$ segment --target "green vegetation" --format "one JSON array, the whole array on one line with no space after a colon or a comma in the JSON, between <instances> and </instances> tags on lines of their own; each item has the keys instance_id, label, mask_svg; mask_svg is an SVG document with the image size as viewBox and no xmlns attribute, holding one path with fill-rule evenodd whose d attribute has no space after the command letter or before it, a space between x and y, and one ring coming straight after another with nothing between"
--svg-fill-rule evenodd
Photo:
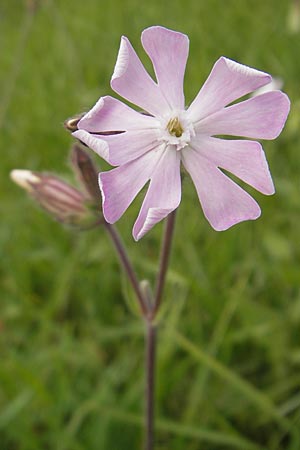
<instances>
[{"instance_id":1,"label":"green vegetation","mask_svg":"<svg viewBox=\"0 0 300 450\"><path fill-rule=\"evenodd\" d=\"M143 412L143 331L133 307L133 296L124 279L120 283L120 269L104 229L79 234L54 222L34 205L9 178L9 171L15 168L52 171L72 180L68 164L68 155L72 140L62 127L64 119L91 107L101 95L112 94L109 85L122 33L131 39L146 65L151 68L139 42L140 33L147 25L160 24L187 33L192 41L186 76L187 104L195 95L218 57L224 55L282 78L292 102L292 110L285 130L277 141L264 143L277 191L276 196L268 197L252 192L262 207L263 215L258 221L241 224L224 233L214 232L203 217L196 194L189 178L185 178L182 204L179 210L175 239L159 334L157 397L157 450L237 449L242 450L298 450L300 446L300 249L299 245L300 219L300 57L300 32L295 2L278 0L175 0L171 2L134 0L103 2L96 0L0 0L0 118L1 138L0 195L1 199L0 258L0 450L130 450L141 449ZM131 228L140 204L138 199L118 224L140 276L154 281L162 226L158 225L138 245L132 241Z\"/></svg>"}]
</instances>

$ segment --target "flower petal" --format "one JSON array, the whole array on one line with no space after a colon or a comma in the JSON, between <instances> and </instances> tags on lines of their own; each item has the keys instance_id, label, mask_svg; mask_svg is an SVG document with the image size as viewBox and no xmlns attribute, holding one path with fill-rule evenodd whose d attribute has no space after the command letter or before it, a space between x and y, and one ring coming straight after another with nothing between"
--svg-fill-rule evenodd
<instances>
[{"instance_id":1,"label":"flower petal","mask_svg":"<svg viewBox=\"0 0 300 450\"><path fill-rule=\"evenodd\" d=\"M274 193L274 187L265 154L260 144L256 141L238 140L227 140L210 137L201 138L197 136L192 143L192 147L202 156L212 162L215 167L219 167L230 172L245 182L264 194L271 195Z\"/></svg>"},{"instance_id":2,"label":"flower petal","mask_svg":"<svg viewBox=\"0 0 300 450\"><path fill-rule=\"evenodd\" d=\"M109 150L108 162L112 165L119 166L127 163L141 156L145 153L159 146L160 144L157 139L157 130L153 129L142 129L140 130L132 130L124 133L106 136L102 136L102 139L107 143Z\"/></svg>"},{"instance_id":3,"label":"flower petal","mask_svg":"<svg viewBox=\"0 0 300 450\"><path fill-rule=\"evenodd\" d=\"M111 86L114 91L132 103L137 105L151 114L155 115L160 115L164 112L169 111L169 107L158 86L148 74L130 43L126 37L122 37L119 51L113 75L111 81Z\"/></svg>"},{"instance_id":4,"label":"flower petal","mask_svg":"<svg viewBox=\"0 0 300 450\"><path fill-rule=\"evenodd\" d=\"M271 76L265 73L238 63L225 57L221 57L216 62L208 78L188 110L192 121L197 121L214 113L227 105L233 101L257 89L262 86L271 82Z\"/></svg>"},{"instance_id":5,"label":"flower petal","mask_svg":"<svg viewBox=\"0 0 300 450\"><path fill-rule=\"evenodd\" d=\"M267 92L278 90L281 90L283 86L284 83L282 79L277 77L273 77L271 82L268 84L259 88L251 93L251 97L257 96Z\"/></svg>"},{"instance_id":6,"label":"flower petal","mask_svg":"<svg viewBox=\"0 0 300 450\"><path fill-rule=\"evenodd\" d=\"M149 56L153 64L159 88L172 108L183 109L185 105L183 89L183 83L185 70L189 49L189 40L187 36L179 32L176 32L160 26L154 26L144 30L142 34L142 43L145 50Z\"/></svg>"},{"instance_id":7,"label":"flower petal","mask_svg":"<svg viewBox=\"0 0 300 450\"><path fill-rule=\"evenodd\" d=\"M71 134L89 147L89 148L93 150L100 156L105 160L108 161L109 157L109 151L107 143L102 139L102 136L94 135L84 130L78 130Z\"/></svg>"},{"instance_id":8,"label":"flower petal","mask_svg":"<svg viewBox=\"0 0 300 450\"><path fill-rule=\"evenodd\" d=\"M162 154L164 146L161 146L156 149L147 153L141 157L117 168L99 174L99 183L102 195L103 205L103 213L107 222L112 223L116 222L123 214L132 202L138 193L152 176L152 173Z\"/></svg>"},{"instance_id":9,"label":"flower petal","mask_svg":"<svg viewBox=\"0 0 300 450\"><path fill-rule=\"evenodd\" d=\"M138 217L134 225L133 232L133 236L135 240L139 240L142 237L157 223L166 217L170 213L177 208L180 202L181 198L180 162L181 158L180 153L170 146L165 149L164 153L151 176L150 184Z\"/></svg>"},{"instance_id":10,"label":"flower petal","mask_svg":"<svg viewBox=\"0 0 300 450\"><path fill-rule=\"evenodd\" d=\"M184 165L191 176L197 191L200 202L205 216L213 228L218 231L222 231L227 229L237 223L247 220L253 220L259 217L261 212L259 207L253 198L229 178L225 175L209 161L190 148L183 151L183 161Z\"/></svg>"},{"instance_id":11,"label":"flower petal","mask_svg":"<svg viewBox=\"0 0 300 450\"><path fill-rule=\"evenodd\" d=\"M110 96L106 96L100 98L93 108L87 113L82 118L77 125L79 129L83 129L89 132L97 133L97 132L120 131L125 131L140 128L150 128L154 126L155 118L139 113L120 101Z\"/></svg>"},{"instance_id":12,"label":"flower petal","mask_svg":"<svg viewBox=\"0 0 300 450\"><path fill-rule=\"evenodd\" d=\"M287 118L290 106L289 98L283 93L279 91L272 91L249 99L245 101L233 105L223 109L198 122L195 126L196 132L212 135L230 135L241 136L258 139L275 139L281 132Z\"/></svg>"}]
</instances>

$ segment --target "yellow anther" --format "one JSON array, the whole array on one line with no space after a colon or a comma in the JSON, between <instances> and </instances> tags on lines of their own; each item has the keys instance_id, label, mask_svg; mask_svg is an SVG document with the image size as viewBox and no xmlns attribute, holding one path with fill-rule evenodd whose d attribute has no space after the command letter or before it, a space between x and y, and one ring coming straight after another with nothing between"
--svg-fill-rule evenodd
<instances>
[{"instance_id":1,"label":"yellow anther","mask_svg":"<svg viewBox=\"0 0 300 450\"><path fill-rule=\"evenodd\" d=\"M171 119L170 119L167 126L167 129L171 135L175 136L178 138L182 136L184 130L183 129L180 122L179 121L178 117L176 117Z\"/></svg>"}]
</instances>

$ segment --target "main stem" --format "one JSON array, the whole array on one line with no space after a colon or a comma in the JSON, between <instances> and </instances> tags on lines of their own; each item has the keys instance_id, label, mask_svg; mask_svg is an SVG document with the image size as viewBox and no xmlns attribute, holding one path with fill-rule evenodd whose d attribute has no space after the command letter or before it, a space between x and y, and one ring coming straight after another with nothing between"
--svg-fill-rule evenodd
<instances>
[{"instance_id":1,"label":"main stem","mask_svg":"<svg viewBox=\"0 0 300 450\"><path fill-rule=\"evenodd\" d=\"M146 426L145 450L154 450L154 421L155 413L154 409L155 385L156 348L157 334L157 327L154 321L160 306L167 272L171 248L172 240L174 232L175 218L176 213L174 210L168 217L166 223L161 249L159 268L156 285L154 300L151 306L148 314L145 318L146 330L146 368L145 411L145 428Z\"/></svg>"},{"instance_id":2,"label":"main stem","mask_svg":"<svg viewBox=\"0 0 300 450\"><path fill-rule=\"evenodd\" d=\"M145 323L146 327L146 338L145 336L146 352L145 364L146 372L145 407L145 426L146 430L145 445L144 450L154 450L154 404L155 382L156 344L156 325L154 322L161 303L169 261L174 230L176 211L172 211L167 218L161 249L159 268L157 278L154 298L151 304L142 291L138 279L119 234L115 228L104 221L105 227L113 242L122 265L136 294Z\"/></svg>"},{"instance_id":3,"label":"main stem","mask_svg":"<svg viewBox=\"0 0 300 450\"><path fill-rule=\"evenodd\" d=\"M146 367L146 379L145 400L146 398L145 407L145 427L146 431L145 442L145 450L153 450L154 446L154 403L155 381L155 373L156 351L156 327L151 320L146 320L146 335L145 339L146 349L146 361L145 359Z\"/></svg>"}]
</instances>

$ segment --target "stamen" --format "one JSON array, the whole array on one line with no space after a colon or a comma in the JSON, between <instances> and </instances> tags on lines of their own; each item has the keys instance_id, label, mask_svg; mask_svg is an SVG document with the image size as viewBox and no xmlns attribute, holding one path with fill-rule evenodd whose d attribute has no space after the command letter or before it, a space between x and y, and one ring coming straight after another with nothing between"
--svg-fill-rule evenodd
<instances>
[{"instance_id":1,"label":"stamen","mask_svg":"<svg viewBox=\"0 0 300 450\"><path fill-rule=\"evenodd\" d=\"M167 126L167 129L171 135L175 136L178 138L182 136L184 130L183 129L180 122L179 121L178 117L176 117L171 119L170 119Z\"/></svg>"}]
</instances>

